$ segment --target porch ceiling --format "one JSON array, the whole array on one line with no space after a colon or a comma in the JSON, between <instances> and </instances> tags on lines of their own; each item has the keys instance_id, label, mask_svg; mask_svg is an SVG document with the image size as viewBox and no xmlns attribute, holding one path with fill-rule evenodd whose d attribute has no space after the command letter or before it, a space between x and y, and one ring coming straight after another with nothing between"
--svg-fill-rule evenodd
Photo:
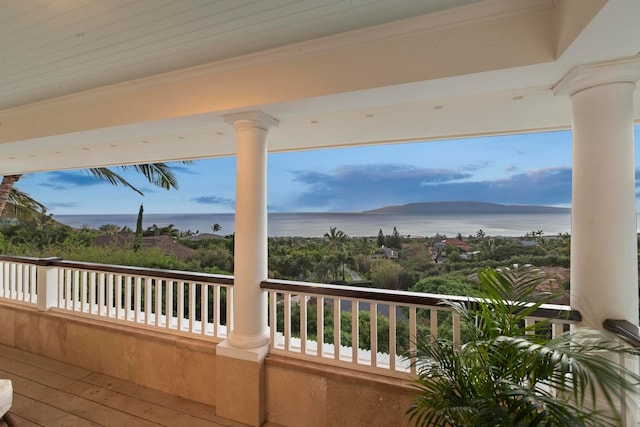
<instances>
[{"instance_id":1,"label":"porch ceiling","mask_svg":"<svg viewBox=\"0 0 640 427\"><path fill-rule=\"evenodd\" d=\"M259 109L280 120L280 127L271 131L268 146L272 152L568 128L571 120L568 98L553 95L551 88L575 65L636 55L640 49L640 28L633 20L640 15L640 2L595 0L420 0L218 1L112 1L71 0L60 2L12 2L2 5L0 35L0 174L4 174L119 164L235 155L234 130L221 119L224 114Z\"/></svg>"},{"instance_id":2,"label":"porch ceiling","mask_svg":"<svg viewBox=\"0 0 640 427\"><path fill-rule=\"evenodd\" d=\"M99 1L91 0L25 0L3 3L0 18L0 50L3 59L0 68L0 108L8 108L89 89L248 54L321 37L476 3L481 0L395 0L391 2L374 0L269 0L265 1L251 0L146 0L142 1L120 0Z\"/></svg>"}]
</instances>

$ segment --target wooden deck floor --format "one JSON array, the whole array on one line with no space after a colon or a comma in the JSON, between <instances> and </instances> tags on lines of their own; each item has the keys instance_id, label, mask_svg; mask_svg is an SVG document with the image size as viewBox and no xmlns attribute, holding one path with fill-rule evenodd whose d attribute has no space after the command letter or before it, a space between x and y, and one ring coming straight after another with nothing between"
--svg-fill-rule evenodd
<instances>
[{"instance_id":1,"label":"wooden deck floor","mask_svg":"<svg viewBox=\"0 0 640 427\"><path fill-rule=\"evenodd\" d=\"M20 427L44 426L59 427L112 426L116 427L129 426L213 427L218 426L241 426L238 424L215 417L215 408L70 365L0 344L0 377L12 380L14 389L13 404L11 412Z\"/></svg>"}]
</instances>

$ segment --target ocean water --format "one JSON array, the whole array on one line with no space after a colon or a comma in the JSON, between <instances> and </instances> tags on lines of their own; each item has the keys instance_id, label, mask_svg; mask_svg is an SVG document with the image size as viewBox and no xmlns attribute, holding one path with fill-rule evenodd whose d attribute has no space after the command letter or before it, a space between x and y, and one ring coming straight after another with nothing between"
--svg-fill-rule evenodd
<instances>
[{"instance_id":1,"label":"ocean water","mask_svg":"<svg viewBox=\"0 0 640 427\"><path fill-rule=\"evenodd\" d=\"M268 236L273 237L291 236L314 237L321 237L333 226L350 236L376 236L381 228L385 235L391 234L395 226L401 235L422 236L432 236L437 233L453 237L459 233L464 236L473 235L481 228L487 235L498 236L521 236L535 230L543 230L545 235L553 235L570 232L570 214L486 214L424 215L353 213L269 213L268 218ZM222 228L217 234L226 235L234 232L234 214L144 214L142 227L147 228L154 224L161 228L172 224L181 231L189 230L201 233L212 233L212 225L218 223ZM123 214L119 215L55 215L54 219L75 228L86 226L97 228L105 224L114 224L122 227L127 226L135 230L137 215Z\"/></svg>"}]
</instances>

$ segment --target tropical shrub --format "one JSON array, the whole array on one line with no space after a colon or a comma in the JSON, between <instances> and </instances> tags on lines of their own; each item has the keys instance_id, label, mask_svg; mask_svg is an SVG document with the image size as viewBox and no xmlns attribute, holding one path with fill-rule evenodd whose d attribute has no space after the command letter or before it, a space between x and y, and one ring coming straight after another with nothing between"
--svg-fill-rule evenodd
<instances>
[{"instance_id":1,"label":"tropical shrub","mask_svg":"<svg viewBox=\"0 0 640 427\"><path fill-rule=\"evenodd\" d=\"M472 303L465 304L450 302L446 303L460 318L461 324L467 328L469 340L457 349L449 339L440 337L433 341L430 336L419 340L414 355L419 375L415 381L418 393L407 412L411 420L421 426L584 426L621 425L620 414L615 404L630 394L637 393L640 377L617 364L611 354L638 356L638 351L604 332L581 328L550 338L548 321L527 324L523 321L553 295L537 293L537 284L543 279L535 268L514 266L513 268L483 270L479 274L481 298ZM596 397L605 402L606 410L595 406Z\"/></svg>"}]
</instances>

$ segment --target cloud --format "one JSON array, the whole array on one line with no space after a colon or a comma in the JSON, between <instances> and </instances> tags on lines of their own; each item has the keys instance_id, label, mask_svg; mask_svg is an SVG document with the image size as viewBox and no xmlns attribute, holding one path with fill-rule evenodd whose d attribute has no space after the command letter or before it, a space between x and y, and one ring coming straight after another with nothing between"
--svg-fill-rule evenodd
<instances>
[{"instance_id":1,"label":"cloud","mask_svg":"<svg viewBox=\"0 0 640 427\"><path fill-rule=\"evenodd\" d=\"M426 201L451 200L479 201L497 203L514 204L551 205L571 203L571 168L549 168L515 174L505 178L488 181L480 181L460 183L449 183L433 188Z\"/></svg>"},{"instance_id":2,"label":"cloud","mask_svg":"<svg viewBox=\"0 0 640 427\"><path fill-rule=\"evenodd\" d=\"M371 208L386 204L400 203L406 200L415 201L420 200L425 192L425 187L470 178L471 174L452 170L440 169L421 169L406 165L390 164L374 164L363 166L346 166L338 168L334 173L323 173L312 171L293 171L294 180L306 186L307 190L296 196L295 205L316 209L352 211Z\"/></svg>"},{"instance_id":3,"label":"cloud","mask_svg":"<svg viewBox=\"0 0 640 427\"><path fill-rule=\"evenodd\" d=\"M66 188L66 187L61 185L48 182L44 183L40 183L39 185L43 187L51 188L53 190L65 190Z\"/></svg>"},{"instance_id":4,"label":"cloud","mask_svg":"<svg viewBox=\"0 0 640 427\"><path fill-rule=\"evenodd\" d=\"M71 202L50 202L45 205L49 208L75 208L81 205L77 204L79 203Z\"/></svg>"},{"instance_id":5,"label":"cloud","mask_svg":"<svg viewBox=\"0 0 640 427\"><path fill-rule=\"evenodd\" d=\"M80 186L82 187L98 185L102 183L102 182L93 176L81 173L82 172L58 171L57 171L47 173L48 182L41 185L59 189L64 189L68 187L65 184L72 186Z\"/></svg>"},{"instance_id":6,"label":"cloud","mask_svg":"<svg viewBox=\"0 0 640 427\"><path fill-rule=\"evenodd\" d=\"M488 167L492 165L494 163L490 161L483 161L481 162L473 163L465 165L464 165L459 169L462 171L468 172L472 172L480 170Z\"/></svg>"},{"instance_id":7,"label":"cloud","mask_svg":"<svg viewBox=\"0 0 640 427\"><path fill-rule=\"evenodd\" d=\"M293 171L295 179L307 188L295 196L296 207L337 211L356 211L370 209L392 204L402 204L415 202L465 200L511 204L539 204L543 205L566 204L571 202L571 168L553 168L530 171L516 174L498 180L470 181L471 176L454 170L432 169L421 169L403 165L378 165L342 167L331 173L321 173L313 171Z\"/></svg>"},{"instance_id":8,"label":"cloud","mask_svg":"<svg viewBox=\"0 0 640 427\"><path fill-rule=\"evenodd\" d=\"M519 169L517 166L512 164L512 165L507 166L505 169L507 172L513 172Z\"/></svg>"},{"instance_id":9,"label":"cloud","mask_svg":"<svg viewBox=\"0 0 640 427\"><path fill-rule=\"evenodd\" d=\"M219 205L229 206L235 208L235 200L227 198L214 196L202 196L200 197L192 198L191 201L202 204Z\"/></svg>"},{"instance_id":10,"label":"cloud","mask_svg":"<svg viewBox=\"0 0 640 427\"><path fill-rule=\"evenodd\" d=\"M89 173L77 171L56 171L46 173L45 178L48 180L39 184L40 186L53 189L51 190L67 190L74 187L89 187L108 183L97 178ZM139 190L145 194L158 192L158 188L146 185L147 186L136 186Z\"/></svg>"}]
</instances>

